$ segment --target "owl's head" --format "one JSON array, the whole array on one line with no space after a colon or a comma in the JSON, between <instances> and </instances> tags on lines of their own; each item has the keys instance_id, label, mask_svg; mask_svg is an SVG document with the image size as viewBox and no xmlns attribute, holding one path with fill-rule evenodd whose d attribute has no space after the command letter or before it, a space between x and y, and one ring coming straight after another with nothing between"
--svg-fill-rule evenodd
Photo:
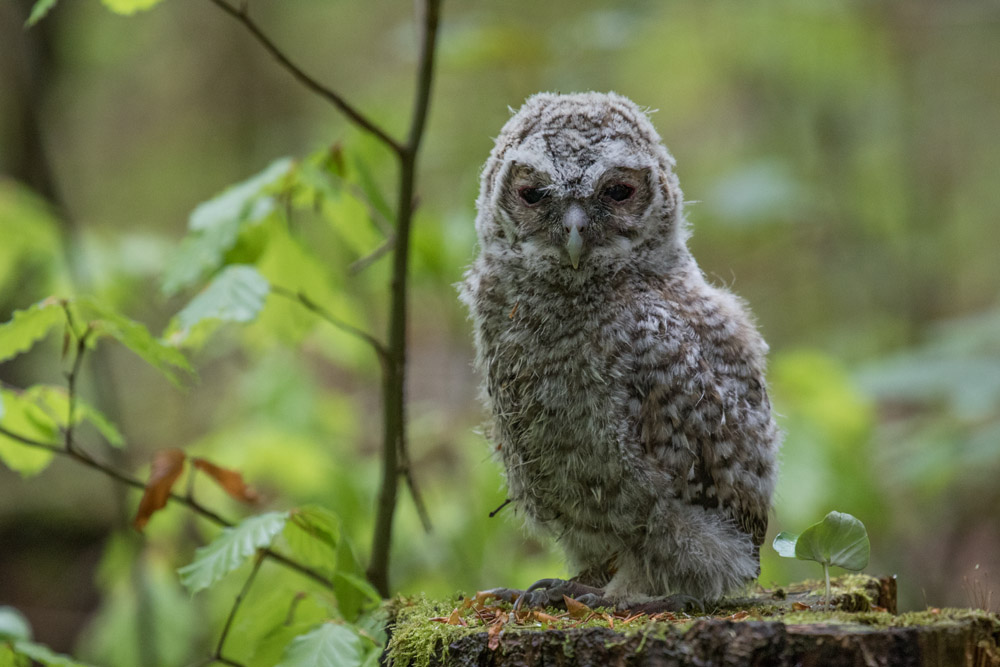
<instances>
[{"instance_id":1,"label":"owl's head","mask_svg":"<svg viewBox=\"0 0 1000 667\"><path fill-rule=\"evenodd\" d=\"M477 229L483 252L530 259L529 265L544 272L566 268L585 274L598 269L623 266L623 262L659 266L684 252L684 226L681 213L682 195L673 171L674 161L642 109L626 98L616 94L587 93L564 95L541 93L530 97L505 125L483 170L478 206Z\"/></svg>"}]
</instances>

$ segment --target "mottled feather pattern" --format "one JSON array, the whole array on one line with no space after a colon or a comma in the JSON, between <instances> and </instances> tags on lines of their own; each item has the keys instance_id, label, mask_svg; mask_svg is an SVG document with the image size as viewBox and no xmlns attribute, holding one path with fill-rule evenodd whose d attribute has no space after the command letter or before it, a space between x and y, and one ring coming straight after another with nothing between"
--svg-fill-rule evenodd
<instances>
[{"instance_id":1,"label":"mottled feather pattern","mask_svg":"<svg viewBox=\"0 0 1000 667\"><path fill-rule=\"evenodd\" d=\"M476 223L480 250L464 281L461 295L471 312L485 404L491 415L490 438L505 469L510 498L529 526L558 539L582 582L604 587L609 598L633 600L682 593L713 601L755 579L774 486L779 435L772 418L764 377L766 347L741 300L707 283L686 247L687 230L673 160L646 116L633 102L614 94L585 93L570 95L540 94L529 99L504 127L483 170ZM575 269L566 237L578 232L583 249ZM524 189L538 188L539 202L525 200Z\"/></svg>"}]
</instances>

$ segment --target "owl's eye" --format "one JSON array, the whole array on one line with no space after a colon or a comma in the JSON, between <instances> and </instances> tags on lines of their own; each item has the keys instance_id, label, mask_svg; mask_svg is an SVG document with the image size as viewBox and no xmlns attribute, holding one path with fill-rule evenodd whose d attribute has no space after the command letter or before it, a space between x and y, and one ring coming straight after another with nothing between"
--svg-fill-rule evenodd
<instances>
[{"instance_id":1,"label":"owl's eye","mask_svg":"<svg viewBox=\"0 0 1000 667\"><path fill-rule=\"evenodd\" d=\"M539 187L533 187L527 186L519 189L518 192L523 201L529 205L533 205L537 203L547 196L547 192L545 188Z\"/></svg>"},{"instance_id":2,"label":"owl's eye","mask_svg":"<svg viewBox=\"0 0 1000 667\"><path fill-rule=\"evenodd\" d=\"M608 187L603 191L602 196L616 202L622 202L630 198L635 191L635 188L624 183L618 183Z\"/></svg>"}]
</instances>

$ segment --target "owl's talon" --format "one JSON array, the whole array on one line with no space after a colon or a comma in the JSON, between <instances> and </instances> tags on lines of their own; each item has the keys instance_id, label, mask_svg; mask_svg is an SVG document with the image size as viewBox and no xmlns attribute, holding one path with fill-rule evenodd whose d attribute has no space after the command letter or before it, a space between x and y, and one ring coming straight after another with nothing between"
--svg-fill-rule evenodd
<instances>
[{"instance_id":1,"label":"owl's talon","mask_svg":"<svg viewBox=\"0 0 1000 667\"><path fill-rule=\"evenodd\" d=\"M519 598L514 606L515 611L519 611L523 606L544 608L549 606L564 607L563 596L579 600L583 596L592 601L603 600L603 590L568 580L553 578L537 580L524 591L524 595Z\"/></svg>"},{"instance_id":2,"label":"owl's talon","mask_svg":"<svg viewBox=\"0 0 1000 667\"><path fill-rule=\"evenodd\" d=\"M619 605L619 609L625 609L637 613L645 613L651 615L664 612L704 612L706 607L704 600L684 594L675 594L632 605L625 603Z\"/></svg>"}]
</instances>

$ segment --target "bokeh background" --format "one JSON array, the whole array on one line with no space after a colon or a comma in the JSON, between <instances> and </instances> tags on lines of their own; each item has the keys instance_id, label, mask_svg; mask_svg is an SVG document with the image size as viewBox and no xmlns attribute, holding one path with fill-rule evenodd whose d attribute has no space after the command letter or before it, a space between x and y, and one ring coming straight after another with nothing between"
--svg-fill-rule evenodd
<instances>
[{"instance_id":1,"label":"bokeh background","mask_svg":"<svg viewBox=\"0 0 1000 667\"><path fill-rule=\"evenodd\" d=\"M487 516L504 498L499 472L480 433L469 324L453 289L474 252L473 218L479 170L509 110L535 91L615 90L654 110L651 117L676 159L693 229L692 249L707 275L747 298L770 345L771 396L786 436L772 530L800 531L835 508L864 520L872 540L871 574L898 574L901 607L999 606L1000 484L1000 4L987 2L777 0L768 2L445 1L434 98L419 172L420 209L414 243L409 400L414 473L428 502L434 530L424 534L405 490L396 523L391 582L396 591L442 595L566 574L550 544L523 535L513 512ZM338 142L360 157L387 190L394 176L392 158L288 76L232 21L205 0L170 0L128 19L107 12L97 0L64 0L36 28L23 29L30 1L0 3L0 320L52 293L94 293L159 332L194 293L165 298L159 284L194 206L283 156L300 157ZM84 395L118 422L129 444L121 451L94 450L142 475L154 450L178 446L244 472L277 509L318 502L339 513L363 560L371 538L380 431L376 366L367 349L341 333L271 302L256 324L227 327L193 355L201 381L180 392L121 349L100 350L85 368ZM138 498L94 472L61 459L36 476L23 477L0 465L0 601L26 613L39 640L103 664L181 664L212 636L233 598L183 593L171 571L188 560L206 527L180 509L158 514L141 538L127 528ZM297 62L401 137L410 108L415 38L410 3L251 0L253 15ZM362 207L336 222L348 242L313 245L322 261L302 270L340 317L377 331L385 329L385 260L354 276L347 267L374 247ZM30 354L0 366L0 380L13 386L62 381L58 341L53 337ZM782 560L765 547L761 583L768 586L819 574L818 567ZM247 513L206 489L204 498L234 516ZM159 638L159 649L138 648L143 634Z\"/></svg>"}]
</instances>

